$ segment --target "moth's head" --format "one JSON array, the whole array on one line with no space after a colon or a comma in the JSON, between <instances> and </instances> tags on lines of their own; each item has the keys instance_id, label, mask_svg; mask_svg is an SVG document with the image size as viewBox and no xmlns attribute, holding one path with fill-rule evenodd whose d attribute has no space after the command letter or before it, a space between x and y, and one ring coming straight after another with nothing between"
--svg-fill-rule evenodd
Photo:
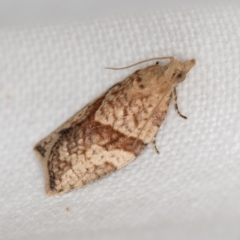
<instances>
[{"instance_id":1,"label":"moth's head","mask_svg":"<svg viewBox=\"0 0 240 240\"><path fill-rule=\"evenodd\" d=\"M190 60L183 62L181 62L175 59L174 59L167 65L166 66L166 77L175 85L176 85L185 80L187 74L195 64L196 63L195 59Z\"/></svg>"},{"instance_id":2,"label":"moth's head","mask_svg":"<svg viewBox=\"0 0 240 240\"><path fill-rule=\"evenodd\" d=\"M189 72L194 65L196 64L196 60L194 59L193 59L183 62L183 66L186 72Z\"/></svg>"},{"instance_id":3,"label":"moth's head","mask_svg":"<svg viewBox=\"0 0 240 240\"><path fill-rule=\"evenodd\" d=\"M190 70L195 64L195 60L194 59L183 62L181 62L172 57L171 57L169 63L165 65L161 65L157 63L157 64L149 66L143 69L135 71L136 72L130 76L133 82L133 88L129 94L135 95L151 95L155 93L159 93L159 86L161 91L165 91L168 86L175 87L181 82L185 80L187 74Z\"/></svg>"}]
</instances>

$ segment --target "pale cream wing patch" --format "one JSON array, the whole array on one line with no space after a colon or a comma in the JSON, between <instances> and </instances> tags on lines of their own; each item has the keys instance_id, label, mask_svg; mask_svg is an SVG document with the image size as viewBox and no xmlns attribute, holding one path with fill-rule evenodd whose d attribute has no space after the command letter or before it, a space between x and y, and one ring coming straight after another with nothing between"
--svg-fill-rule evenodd
<instances>
[{"instance_id":1,"label":"pale cream wing patch","mask_svg":"<svg viewBox=\"0 0 240 240\"><path fill-rule=\"evenodd\" d=\"M120 150L115 150L109 151L97 145L93 145L84 153L86 154L69 156L69 162L72 162L70 169L65 165L68 169L64 173L63 175L59 174L59 179L56 173L56 178L54 190L47 186L47 191L49 195L53 195L57 193L62 193L70 191L71 189L75 189L81 187L86 184L90 183L111 173L118 169L120 169L126 165L133 160L134 160L135 156L134 154Z\"/></svg>"}]
</instances>

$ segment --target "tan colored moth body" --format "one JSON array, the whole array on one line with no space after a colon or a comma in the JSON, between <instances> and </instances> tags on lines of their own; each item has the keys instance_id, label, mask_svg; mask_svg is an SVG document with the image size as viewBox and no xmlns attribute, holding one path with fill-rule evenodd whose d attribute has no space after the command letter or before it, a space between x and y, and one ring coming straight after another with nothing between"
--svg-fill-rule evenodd
<instances>
[{"instance_id":1,"label":"tan colored moth body","mask_svg":"<svg viewBox=\"0 0 240 240\"><path fill-rule=\"evenodd\" d=\"M101 96L81 110L66 122L37 144L34 149L40 157L45 167L47 179L46 191L50 195L67 192L80 187L123 167L136 158L136 157L145 147L149 143L155 141L155 137L159 128L165 117L171 97L176 98L176 85L185 79L186 75L195 63L195 60L180 62L172 57L166 57L171 60L167 65L163 66L157 64L138 70L121 82L117 83ZM177 104L174 104L178 113Z\"/></svg>"}]
</instances>

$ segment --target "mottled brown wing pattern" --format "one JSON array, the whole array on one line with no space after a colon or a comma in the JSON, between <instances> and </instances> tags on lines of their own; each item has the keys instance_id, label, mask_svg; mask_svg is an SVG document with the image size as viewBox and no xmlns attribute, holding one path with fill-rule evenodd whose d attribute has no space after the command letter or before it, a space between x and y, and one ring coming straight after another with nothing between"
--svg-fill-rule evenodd
<instances>
[{"instance_id":1,"label":"mottled brown wing pattern","mask_svg":"<svg viewBox=\"0 0 240 240\"><path fill-rule=\"evenodd\" d=\"M43 157L46 165L48 180L47 189L48 195L53 195L57 193L62 193L82 186L121 168L131 161L142 151L146 144L142 141L126 135L113 128L113 125L103 124L95 119L95 113L102 105L106 107L103 103L107 95L105 94L90 105L89 109L85 111L84 118L77 122L73 118L80 119L73 116L72 120L67 122L54 133L57 137L55 139L47 140L49 136L34 147ZM118 85L111 88L108 92L114 91L118 88L121 88L121 84ZM48 155L46 155L46 149L49 149ZM81 111L77 114L81 115ZM134 148L133 145L136 140ZM50 137L54 134L52 133Z\"/></svg>"},{"instance_id":2,"label":"mottled brown wing pattern","mask_svg":"<svg viewBox=\"0 0 240 240\"><path fill-rule=\"evenodd\" d=\"M121 82L113 86L103 95L85 107L35 146L35 150L41 158L46 170L47 181L46 190L49 195L53 195L66 192L80 187L123 167L135 159L138 154L145 148L148 143L155 142L155 137L159 128L165 117L172 95L179 115L180 113L177 107L176 87L178 83L184 80L187 73L195 63L195 59L181 63L170 56L170 63L164 66L154 65L138 70Z\"/></svg>"}]
</instances>

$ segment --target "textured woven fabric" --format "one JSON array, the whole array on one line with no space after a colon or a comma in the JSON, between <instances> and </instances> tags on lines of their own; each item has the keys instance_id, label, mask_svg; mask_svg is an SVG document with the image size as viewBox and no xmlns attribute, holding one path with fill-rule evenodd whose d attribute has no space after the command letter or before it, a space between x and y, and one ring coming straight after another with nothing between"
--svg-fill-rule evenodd
<instances>
[{"instance_id":1,"label":"textured woven fabric","mask_svg":"<svg viewBox=\"0 0 240 240\"><path fill-rule=\"evenodd\" d=\"M240 235L240 113L240 8L222 5L214 8L190 8L164 11L158 10L137 16L104 19L82 24L56 24L16 29L0 29L0 143L1 160L0 165L0 239L153 239L239 239ZM141 66L121 71L104 70L108 66L119 67L128 65L144 59L171 54L180 60L196 59L197 63L188 75L186 80L178 86L178 102L181 112L188 116L188 120L181 119L176 113L172 104L157 137L157 145L161 153L157 155L151 145L133 163L103 179L67 194L51 198L47 197L44 191L44 176L42 167L32 149L35 143L54 129L90 101Z\"/></svg>"}]
</instances>

